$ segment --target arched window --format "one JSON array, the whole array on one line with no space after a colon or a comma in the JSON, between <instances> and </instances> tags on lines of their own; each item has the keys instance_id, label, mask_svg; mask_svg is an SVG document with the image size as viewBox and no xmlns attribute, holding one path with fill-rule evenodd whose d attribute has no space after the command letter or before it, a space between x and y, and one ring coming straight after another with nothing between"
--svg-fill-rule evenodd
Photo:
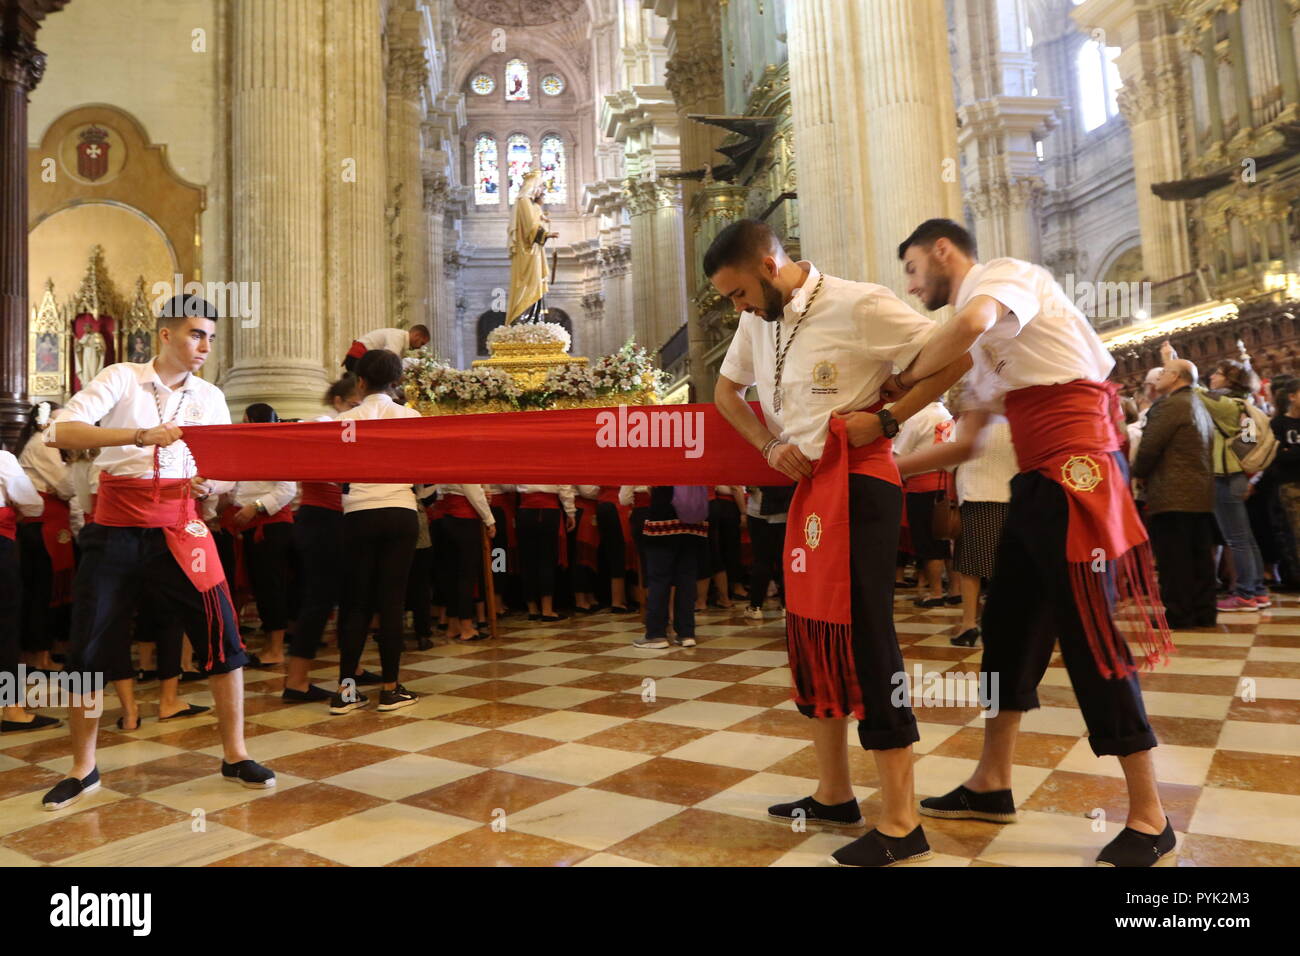
<instances>
[{"instance_id":1,"label":"arched window","mask_svg":"<svg viewBox=\"0 0 1300 956\"><path fill-rule=\"evenodd\" d=\"M1118 113L1117 92L1122 84L1114 59L1120 52L1119 47L1104 47L1096 40L1088 40L1081 46L1076 61L1076 70L1080 101L1080 114L1084 133L1096 129Z\"/></svg>"},{"instance_id":2,"label":"arched window","mask_svg":"<svg viewBox=\"0 0 1300 956\"><path fill-rule=\"evenodd\" d=\"M525 101L529 99L529 73L527 63L521 59L513 59L507 62L505 70L505 100L510 101Z\"/></svg>"},{"instance_id":3,"label":"arched window","mask_svg":"<svg viewBox=\"0 0 1300 956\"><path fill-rule=\"evenodd\" d=\"M499 189L499 173L498 152L495 138L484 132L477 137L474 148L475 190L475 205L491 204L496 205L500 204Z\"/></svg>"},{"instance_id":4,"label":"arched window","mask_svg":"<svg viewBox=\"0 0 1300 956\"><path fill-rule=\"evenodd\" d=\"M545 186L544 203L567 203L567 170L563 142L558 135L551 134L543 137L540 142L540 167Z\"/></svg>"},{"instance_id":5,"label":"arched window","mask_svg":"<svg viewBox=\"0 0 1300 956\"><path fill-rule=\"evenodd\" d=\"M504 312L488 310L481 314L478 318L476 332L476 355L483 356L488 355L487 336L495 328L504 324L506 316Z\"/></svg>"},{"instance_id":6,"label":"arched window","mask_svg":"<svg viewBox=\"0 0 1300 956\"><path fill-rule=\"evenodd\" d=\"M507 141L507 166L509 182L508 202L513 204L517 197L523 176L532 166L531 140L524 134L517 133L511 135Z\"/></svg>"}]
</instances>

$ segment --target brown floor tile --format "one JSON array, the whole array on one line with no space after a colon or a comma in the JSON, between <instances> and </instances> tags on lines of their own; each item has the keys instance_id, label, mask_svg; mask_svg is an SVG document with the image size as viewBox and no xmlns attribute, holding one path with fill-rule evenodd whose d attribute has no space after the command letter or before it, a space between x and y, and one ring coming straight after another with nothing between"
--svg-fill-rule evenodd
<instances>
[{"instance_id":1,"label":"brown floor tile","mask_svg":"<svg viewBox=\"0 0 1300 956\"><path fill-rule=\"evenodd\" d=\"M463 655L461 659L481 661L503 661L533 653L531 651L507 646L490 646L476 652Z\"/></svg>"},{"instance_id":2,"label":"brown floor tile","mask_svg":"<svg viewBox=\"0 0 1300 956\"><path fill-rule=\"evenodd\" d=\"M48 823L30 827L0 839L0 844L44 863L51 863L84 851L100 847L116 841L164 827L189 818L187 814L140 798L130 798L57 818Z\"/></svg>"},{"instance_id":3,"label":"brown floor tile","mask_svg":"<svg viewBox=\"0 0 1300 956\"><path fill-rule=\"evenodd\" d=\"M1040 685L1037 690L1040 706L1064 707L1078 710L1077 700L1071 688L1065 687Z\"/></svg>"},{"instance_id":4,"label":"brown floor tile","mask_svg":"<svg viewBox=\"0 0 1300 956\"><path fill-rule=\"evenodd\" d=\"M457 676L479 677L490 679L496 679L507 678L517 673L533 670L535 666L514 664L508 661L490 661L473 667L463 669L455 672Z\"/></svg>"},{"instance_id":5,"label":"brown floor tile","mask_svg":"<svg viewBox=\"0 0 1300 956\"><path fill-rule=\"evenodd\" d=\"M71 755L73 746L70 734L66 732L59 736L36 742L22 743L23 733L5 734L0 740L0 751L8 756L31 763L40 763ZM97 738L97 747L101 749L129 741L130 737L115 730L100 729Z\"/></svg>"},{"instance_id":6,"label":"brown floor tile","mask_svg":"<svg viewBox=\"0 0 1300 956\"><path fill-rule=\"evenodd\" d=\"M1233 646L1209 646L1199 645L1194 647L1186 647L1181 650L1181 656L1200 658L1228 660L1245 660L1248 656L1249 648Z\"/></svg>"},{"instance_id":7,"label":"brown floor tile","mask_svg":"<svg viewBox=\"0 0 1300 956\"><path fill-rule=\"evenodd\" d=\"M918 721L961 726L968 724L979 715L980 711L979 707L937 706L913 709L913 714Z\"/></svg>"},{"instance_id":8,"label":"brown floor tile","mask_svg":"<svg viewBox=\"0 0 1300 956\"><path fill-rule=\"evenodd\" d=\"M244 712L246 716L281 710L290 707L304 706L301 704L285 702L276 694L251 697L246 698L244 702Z\"/></svg>"},{"instance_id":9,"label":"brown floor tile","mask_svg":"<svg viewBox=\"0 0 1300 956\"><path fill-rule=\"evenodd\" d=\"M974 649L965 647L919 646L913 646L908 649L906 656L910 659L918 660L951 661L959 662L973 653ZM978 661L970 661L964 669L978 671Z\"/></svg>"},{"instance_id":10,"label":"brown floor tile","mask_svg":"<svg viewBox=\"0 0 1300 956\"><path fill-rule=\"evenodd\" d=\"M242 868L281 867L343 867L343 864L318 856L307 851L272 842L261 845L207 865L214 867L238 867Z\"/></svg>"},{"instance_id":11,"label":"brown floor tile","mask_svg":"<svg viewBox=\"0 0 1300 956\"><path fill-rule=\"evenodd\" d=\"M761 734L782 737L788 737L806 741L812 737L812 721L798 712L771 709L727 728L729 732Z\"/></svg>"},{"instance_id":12,"label":"brown floor tile","mask_svg":"<svg viewBox=\"0 0 1300 956\"><path fill-rule=\"evenodd\" d=\"M691 808L675 815L609 848L608 853L665 866L765 866L775 861L807 838L807 833L794 833L788 826Z\"/></svg>"},{"instance_id":13,"label":"brown floor tile","mask_svg":"<svg viewBox=\"0 0 1300 956\"><path fill-rule=\"evenodd\" d=\"M590 850L537 836L508 830L495 831L485 826L427 848L390 864L395 867L454 866L458 867L509 866L539 867L550 866L570 866L592 855Z\"/></svg>"},{"instance_id":14,"label":"brown floor tile","mask_svg":"<svg viewBox=\"0 0 1300 956\"><path fill-rule=\"evenodd\" d=\"M1228 719L1239 721L1251 721L1300 725L1300 700L1287 700L1271 698L1260 698L1254 701L1246 701L1234 696L1228 711Z\"/></svg>"},{"instance_id":15,"label":"brown floor tile","mask_svg":"<svg viewBox=\"0 0 1300 956\"><path fill-rule=\"evenodd\" d=\"M446 721L488 728L494 728L554 712L550 709L493 701L488 703L447 714L439 718ZM539 689L537 685L527 685L529 690Z\"/></svg>"},{"instance_id":16,"label":"brown floor tile","mask_svg":"<svg viewBox=\"0 0 1300 956\"><path fill-rule=\"evenodd\" d=\"M222 740L218 724L213 723L164 734L150 738L152 741L190 751L200 750L222 744ZM246 740L265 734L276 732L279 728L253 722L246 722L244 726L244 736Z\"/></svg>"},{"instance_id":17,"label":"brown floor tile","mask_svg":"<svg viewBox=\"0 0 1300 956\"><path fill-rule=\"evenodd\" d=\"M660 711L669 703L674 702L667 698L662 698L654 702L645 702L638 694L624 693L615 693L604 697L594 699L565 709L571 711L615 717L640 718Z\"/></svg>"},{"instance_id":18,"label":"brown floor tile","mask_svg":"<svg viewBox=\"0 0 1300 956\"><path fill-rule=\"evenodd\" d=\"M740 652L737 648L711 648L707 646L708 640L707 636L701 636L697 638L703 643L693 648L681 648L662 655L661 659L676 661L697 661L703 664L714 662L734 655Z\"/></svg>"},{"instance_id":19,"label":"brown floor tile","mask_svg":"<svg viewBox=\"0 0 1300 956\"><path fill-rule=\"evenodd\" d=\"M1275 647L1300 648L1300 635L1256 634L1253 643L1254 647Z\"/></svg>"},{"instance_id":20,"label":"brown floor tile","mask_svg":"<svg viewBox=\"0 0 1300 956\"><path fill-rule=\"evenodd\" d=\"M597 652L585 657L577 658L565 662L565 666L578 669L602 672L612 671L625 666L634 661L628 658L611 656ZM613 645L603 645L608 648Z\"/></svg>"},{"instance_id":21,"label":"brown floor tile","mask_svg":"<svg viewBox=\"0 0 1300 956\"><path fill-rule=\"evenodd\" d=\"M957 820L922 817L921 821L928 841L933 852L972 859L981 854L1003 829L1003 825L975 820ZM870 809L873 813L867 820L872 821L878 819L879 807L872 801L863 801L871 806L864 809L864 816Z\"/></svg>"},{"instance_id":22,"label":"brown floor tile","mask_svg":"<svg viewBox=\"0 0 1300 956\"><path fill-rule=\"evenodd\" d=\"M1108 828L1118 828L1124 826L1128 802L1123 778L1055 770L1027 799L1017 794L1020 809L1059 813L1077 816L1088 816L1096 807L1105 810ZM1159 792L1166 813L1176 830L1186 831L1201 791L1201 787L1163 783L1159 783Z\"/></svg>"},{"instance_id":23,"label":"brown floor tile","mask_svg":"<svg viewBox=\"0 0 1300 956\"><path fill-rule=\"evenodd\" d=\"M1222 720L1154 715L1148 715L1148 720L1160 744L1214 748L1218 741L1222 728Z\"/></svg>"},{"instance_id":24,"label":"brown floor tile","mask_svg":"<svg viewBox=\"0 0 1300 956\"><path fill-rule=\"evenodd\" d=\"M539 689L540 685L501 679L497 679L450 690L445 693L455 696L473 698L483 700L498 701L505 698L535 691Z\"/></svg>"},{"instance_id":25,"label":"brown floor tile","mask_svg":"<svg viewBox=\"0 0 1300 956\"><path fill-rule=\"evenodd\" d=\"M592 785L594 789L605 790L682 806L692 806L752 775L751 771L662 757L651 760L616 774Z\"/></svg>"},{"instance_id":26,"label":"brown floor tile","mask_svg":"<svg viewBox=\"0 0 1300 956\"><path fill-rule=\"evenodd\" d=\"M1262 677L1300 679L1300 662L1281 662L1247 661L1242 672L1242 676L1251 677Z\"/></svg>"},{"instance_id":27,"label":"brown floor tile","mask_svg":"<svg viewBox=\"0 0 1300 956\"><path fill-rule=\"evenodd\" d=\"M295 732L315 734L336 739L347 740L411 723L416 719L393 714L382 714L373 710L360 710L344 715L330 716L319 722L295 728ZM367 694L373 702L378 695Z\"/></svg>"},{"instance_id":28,"label":"brown floor tile","mask_svg":"<svg viewBox=\"0 0 1300 956\"><path fill-rule=\"evenodd\" d=\"M771 668L752 666L708 663L688 671L684 671L673 676L685 678L736 683L766 672Z\"/></svg>"},{"instance_id":29,"label":"brown floor tile","mask_svg":"<svg viewBox=\"0 0 1300 956\"><path fill-rule=\"evenodd\" d=\"M22 794L38 792L42 793L63 779L63 775L34 765L13 768L0 773L0 801Z\"/></svg>"},{"instance_id":30,"label":"brown floor tile","mask_svg":"<svg viewBox=\"0 0 1300 956\"><path fill-rule=\"evenodd\" d=\"M282 839L293 834L340 819L346 816L382 805L388 802L359 792L318 782L312 782L209 814L208 819L269 839Z\"/></svg>"},{"instance_id":31,"label":"brown floor tile","mask_svg":"<svg viewBox=\"0 0 1300 956\"><path fill-rule=\"evenodd\" d=\"M1238 685L1238 678L1230 676L1209 676L1142 672L1138 676L1143 690L1163 692L1205 694L1229 697L1236 692Z\"/></svg>"},{"instance_id":32,"label":"brown floor tile","mask_svg":"<svg viewBox=\"0 0 1300 956\"><path fill-rule=\"evenodd\" d=\"M736 684L729 687L721 688L698 698L703 701L729 703L751 706L773 707L791 699L792 691L790 687L755 684Z\"/></svg>"},{"instance_id":33,"label":"brown floor tile","mask_svg":"<svg viewBox=\"0 0 1300 956\"><path fill-rule=\"evenodd\" d=\"M850 779L855 786L870 787L878 787L881 781L877 773L874 757L868 752L860 748L851 735L849 742ZM815 779L819 776L814 748L810 745L767 768L765 772ZM807 794L791 795L791 799L796 799Z\"/></svg>"},{"instance_id":34,"label":"brown floor tile","mask_svg":"<svg viewBox=\"0 0 1300 956\"><path fill-rule=\"evenodd\" d=\"M402 755L404 751L373 745L350 742L340 742L288 755L268 761L266 765L276 772L314 780L322 779Z\"/></svg>"},{"instance_id":35,"label":"brown floor tile","mask_svg":"<svg viewBox=\"0 0 1300 956\"><path fill-rule=\"evenodd\" d=\"M1192 833L1181 837L1177 850L1179 866L1228 867L1300 867L1300 847L1288 846Z\"/></svg>"},{"instance_id":36,"label":"brown floor tile","mask_svg":"<svg viewBox=\"0 0 1300 956\"><path fill-rule=\"evenodd\" d=\"M581 744L642 753L663 754L708 735L712 731L690 727L647 721L643 722L622 724L581 739Z\"/></svg>"},{"instance_id":37,"label":"brown floor tile","mask_svg":"<svg viewBox=\"0 0 1300 956\"><path fill-rule=\"evenodd\" d=\"M1216 750L1204 786L1241 790L1262 791L1300 796L1300 757L1295 756L1224 750Z\"/></svg>"},{"instance_id":38,"label":"brown floor tile","mask_svg":"<svg viewBox=\"0 0 1300 956\"><path fill-rule=\"evenodd\" d=\"M469 737L425 749L419 753L452 761L491 768L558 746L559 741L506 731L490 730Z\"/></svg>"},{"instance_id":39,"label":"brown floor tile","mask_svg":"<svg viewBox=\"0 0 1300 956\"><path fill-rule=\"evenodd\" d=\"M106 784L115 791L133 796L220 772L222 758L191 752L186 752L135 765L128 766L112 771Z\"/></svg>"},{"instance_id":40,"label":"brown floor tile","mask_svg":"<svg viewBox=\"0 0 1300 956\"><path fill-rule=\"evenodd\" d=\"M405 798L400 802L433 811L455 815L490 825L497 816L496 811L505 810L508 828L509 815L573 790L574 786L496 770L490 770Z\"/></svg>"},{"instance_id":41,"label":"brown floor tile","mask_svg":"<svg viewBox=\"0 0 1300 956\"><path fill-rule=\"evenodd\" d=\"M640 684L644 677L639 675L608 673L598 673L574 680L564 682L564 686L593 690L622 691Z\"/></svg>"}]
</instances>

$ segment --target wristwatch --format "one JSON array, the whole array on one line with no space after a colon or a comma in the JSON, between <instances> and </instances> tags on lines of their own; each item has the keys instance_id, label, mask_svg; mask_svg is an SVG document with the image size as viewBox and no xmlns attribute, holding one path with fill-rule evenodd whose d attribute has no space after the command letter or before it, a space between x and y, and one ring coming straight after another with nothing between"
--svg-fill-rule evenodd
<instances>
[{"instance_id":1,"label":"wristwatch","mask_svg":"<svg viewBox=\"0 0 1300 956\"><path fill-rule=\"evenodd\" d=\"M883 409L876 413L881 423L883 436L890 439L897 435L900 429L900 425L888 409Z\"/></svg>"},{"instance_id":2,"label":"wristwatch","mask_svg":"<svg viewBox=\"0 0 1300 956\"><path fill-rule=\"evenodd\" d=\"M255 502L256 509L258 513L263 515L267 514L267 510L261 499L257 499Z\"/></svg>"}]
</instances>

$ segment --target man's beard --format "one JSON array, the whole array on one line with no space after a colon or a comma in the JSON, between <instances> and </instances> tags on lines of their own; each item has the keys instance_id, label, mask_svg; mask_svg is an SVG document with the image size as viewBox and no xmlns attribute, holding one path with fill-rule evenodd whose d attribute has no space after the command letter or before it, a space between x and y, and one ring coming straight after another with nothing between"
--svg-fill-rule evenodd
<instances>
[{"instance_id":1,"label":"man's beard","mask_svg":"<svg viewBox=\"0 0 1300 956\"><path fill-rule=\"evenodd\" d=\"M784 311L784 296L774 285L761 276L759 280L764 299L762 319L768 322L780 321Z\"/></svg>"},{"instance_id":2,"label":"man's beard","mask_svg":"<svg viewBox=\"0 0 1300 956\"><path fill-rule=\"evenodd\" d=\"M951 288L951 281L945 276L936 278L926 293L924 304L929 311L936 311L948 305Z\"/></svg>"}]
</instances>

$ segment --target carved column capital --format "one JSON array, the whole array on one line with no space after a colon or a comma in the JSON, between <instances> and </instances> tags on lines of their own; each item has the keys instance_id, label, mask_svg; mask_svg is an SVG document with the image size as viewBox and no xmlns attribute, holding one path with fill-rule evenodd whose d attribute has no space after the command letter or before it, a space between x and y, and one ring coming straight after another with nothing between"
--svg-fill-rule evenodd
<instances>
[{"instance_id":1,"label":"carved column capital","mask_svg":"<svg viewBox=\"0 0 1300 956\"><path fill-rule=\"evenodd\" d=\"M395 46L390 48L386 72L386 78L389 94L408 99L418 99L429 80L429 70L426 51L422 46Z\"/></svg>"},{"instance_id":2,"label":"carved column capital","mask_svg":"<svg viewBox=\"0 0 1300 956\"><path fill-rule=\"evenodd\" d=\"M16 32L4 32L0 27L0 80L7 82L17 83L29 92L38 85L45 71L46 63L46 56L35 44L31 38Z\"/></svg>"}]
</instances>

